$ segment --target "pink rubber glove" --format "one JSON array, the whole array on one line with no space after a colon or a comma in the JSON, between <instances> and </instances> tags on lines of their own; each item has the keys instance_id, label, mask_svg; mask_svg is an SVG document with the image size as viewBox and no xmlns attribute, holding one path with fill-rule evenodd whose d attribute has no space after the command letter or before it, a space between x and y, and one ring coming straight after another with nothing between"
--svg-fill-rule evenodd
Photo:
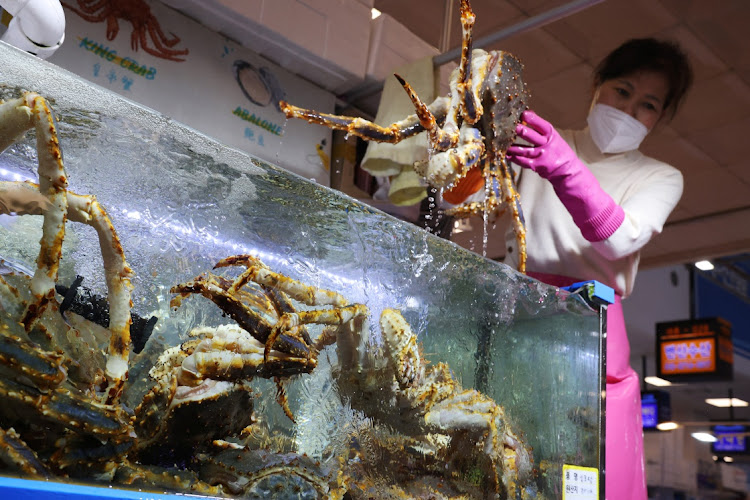
<instances>
[{"instance_id":1,"label":"pink rubber glove","mask_svg":"<svg viewBox=\"0 0 750 500\"><path fill-rule=\"evenodd\" d=\"M605 240L617 230L624 220L624 210L601 187L595 177L551 124L540 117L532 111L528 110L522 114L521 120L516 129L517 136L529 142L532 146L513 145L507 149L506 158L522 167L531 169L551 182L556 193L587 240L593 242Z\"/></svg>"}]
</instances>

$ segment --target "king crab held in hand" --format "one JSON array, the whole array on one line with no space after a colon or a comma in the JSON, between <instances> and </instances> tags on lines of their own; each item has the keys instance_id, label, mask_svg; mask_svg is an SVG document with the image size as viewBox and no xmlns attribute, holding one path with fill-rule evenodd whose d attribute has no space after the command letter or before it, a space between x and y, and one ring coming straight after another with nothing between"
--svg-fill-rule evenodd
<instances>
[{"instance_id":1,"label":"king crab held in hand","mask_svg":"<svg viewBox=\"0 0 750 500\"><path fill-rule=\"evenodd\" d=\"M416 113L390 125L380 126L366 119L326 114L299 108L282 101L279 105L288 118L297 118L347 132L368 141L395 143L422 132L427 132L429 143L429 160L424 164L416 164L415 169L432 186L449 189L461 182L474 169L480 169L484 176L485 201L461 204L449 212L457 216L468 216L483 211L496 217L502 207L510 211L519 251L518 271L525 272L526 252L524 220L512 170L505 161L505 153L514 141L516 127L525 108L528 95L522 76L522 63L510 53L499 51L472 50L472 30L475 19L468 0L461 0L461 19L463 31L461 62L450 78L450 94L446 97L438 97L429 107L421 101L408 83L396 75L410 97L416 109Z\"/></svg>"}]
</instances>

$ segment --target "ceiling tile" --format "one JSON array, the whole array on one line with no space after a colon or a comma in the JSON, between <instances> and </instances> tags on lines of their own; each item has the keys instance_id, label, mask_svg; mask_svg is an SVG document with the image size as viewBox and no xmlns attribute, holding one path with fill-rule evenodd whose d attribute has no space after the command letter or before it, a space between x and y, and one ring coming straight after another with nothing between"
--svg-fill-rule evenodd
<instances>
[{"instance_id":1,"label":"ceiling tile","mask_svg":"<svg viewBox=\"0 0 750 500\"><path fill-rule=\"evenodd\" d=\"M455 62L450 62L445 64L439 68L438 85L438 89L437 91L438 95L445 96L450 92L449 83L450 85L450 77L452 73L459 65Z\"/></svg>"},{"instance_id":2,"label":"ceiling tile","mask_svg":"<svg viewBox=\"0 0 750 500\"><path fill-rule=\"evenodd\" d=\"M737 68L735 68L735 70L738 75L746 84L750 85L750 65L749 67Z\"/></svg>"},{"instance_id":3,"label":"ceiling tile","mask_svg":"<svg viewBox=\"0 0 750 500\"><path fill-rule=\"evenodd\" d=\"M644 140L640 148L644 152L648 151L650 156L653 156L653 153L661 151L665 144L681 137L670 125L660 123L655 126L648 134Z\"/></svg>"},{"instance_id":4,"label":"ceiling tile","mask_svg":"<svg viewBox=\"0 0 750 500\"><path fill-rule=\"evenodd\" d=\"M682 108L672 122L672 127L683 135L695 132L713 128L724 123L740 120L750 115L750 86L735 73L728 72L705 81L697 82L690 91Z\"/></svg>"},{"instance_id":5,"label":"ceiling tile","mask_svg":"<svg viewBox=\"0 0 750 500\"><path fill-rule=\"evenodd\" d=\"M596 64L602 57L628 39L649 36L667 29L677 24L675 17L659 3L648 0L608 0L559 21L552 23L544 28L569 48L587 61Z\"/></svg>"},{"instance_id":6,"label":"ceiling tile","mask_svg":"<svg viewBox=\"0 0 750 500\"><path fill-rule=\"evenodd\" d=\"M683 195L679 205L695 212L699 215L718 212L747 205L750 200L750 186L730 171L722 168L713 169L707 168L702 172L692 174L686 177Z\"/></svg>"},{"instance_id":7,"label":"ceiling tile","mask_svg":"<svg viewBox=\"0 0 750 500\"><path fill-rule=\"evenodd\" d=\"M685 262L699 259L744 252L750 247L750 226L747 222L748 212L739 211L716 216L682 222L678 221L665 226L663 233L646 246L642 254L642 258L648 265Z\"/></svg>"},{"instance_id":8,"label":"ceiling tile","mask_svg":"<svg viewBox=\"0 0 750 500\"><path fill-rule=\"evenodd\" d=\"M749 185L750 185L750 160L745 160L734 165L730 165L727 169L729 171ZM750 204L750 199L746 199L746 203Z\"/></svg>"},{"instance_id":9,"label":"ceiling tile","mask_svg":"<svg viewBox=\"0 0 750 500\"><path fill-rule=\"evenodd\" d=\"M696 21L718 17L725 17L731 13L744 9L747 5L747 0L725 0L717 1L695 0L660 0L659 3L676 17L682 21Z\"/></svg>"},{"instance_id":10,"label":"ceiling tile","mask_svg":"<svg viewBox=\"0 0 750 500\"><path fill-rule=\"evenodd\" d=\"M750 115L740 120L727 123L723 122L718 124L714 127L688 135L687 138L721 165L726 166L740 163L750 158L750 151L748 151L746 142L750 133Z\"/></svg>"},{"instance_id":11,"label":"ceiling tile","mask_svg":"<svg viewBox=\"0 0 750 500\"><path fill-rule=\"evenodd\" d=\"M714 77L728 70L727 66L717 54L710 48L690 30L683 25L680 25L656 34L656 38L667 40L676 41L688 56L694 72L695 81L705 80Z\"/></svg>"},{"instance_id":12,"label":"ceiling tile","mask_svg":"<svg viewBox=\"0 0 750 500\"><path fill-rule=\"evenodd\" d=\"M750 40L747 36L747 25L750 14L750 3L746 1L731 1L723 0L719 2L712 2L702 1L698 3L692 2L684 19L686 26L725 62L730 66L742 66L750 63Z\"/></svg>"},{"instance_id":13,"label":"ceiling tile","mask_svg":"<svg viewBox=\"0 0 750 500\"><path fill-rule=\"evenodd\" d=\"M691 207L685 207L677 206L672 212L666 221L669 222L683 220L694 216L697 214L691 210Z\"/></svg>"},{"instance_id":14,"label":"ceiling tile","mask_svg":"<svg viewBox=\"0 0 750 500\"><path fill-rule=\"evenodd\" d=\"M565 129L584 127L590 103L591 97L589 90L592 68L588 65L582 63L567 69L553 76L535 84L530 88L531 94L530 107L557 127Z\"/></svg>"},{"instance_id":15,"label":"ceiling tile","mask_svg":"<svg viewBox=\"0 0 750 500\"><path fill-rule=\"evenodd\" d=\"M388 14L404 25L411 31L423 40L435 47L440 47L440 39L445 16L444 3L433 1L428 4L418 1L386 0L375 0L374 7L382 12ZM454 21L460 24L459 17L454 16Z\"/></svg>"},{"instance_id":16,"label":"ceiling tile","mask_svg":"<svg viewBox=\"0 0 750 500\"><path fill-rule=\"evenodd\" d=\"M691 142L681 137L675 138L677 139L651 142L645 145L641 149L644 154L669 164L680 170L686 178L686 183L689 176L709 170L716 170L720 168L719 164Z\"/></svg>"},{"instance_id":17,"label":"ceiling tile","mask_svg":"<svg viewBox=\"0 0 750 500\"><path fill-rule=\"evenodd\" d=\"M490 48L508 51L519 57L524 64L524 72L527 83L531 84L545 79L581 62L580 58L561 44L553 37L543 30L533 30L502 41Z\"/></svg>"}]
</instances>

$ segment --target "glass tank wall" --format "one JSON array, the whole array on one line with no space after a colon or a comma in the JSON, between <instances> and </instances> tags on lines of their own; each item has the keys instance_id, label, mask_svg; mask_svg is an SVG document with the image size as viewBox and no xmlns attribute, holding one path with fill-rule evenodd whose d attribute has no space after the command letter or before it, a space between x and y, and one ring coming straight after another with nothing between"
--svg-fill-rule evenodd
<instances>
[{"instance_id":1,"label":"glass tank wall","mask_svg":"<svg viewBox=\"0 0 750 500\"><path fill-rule=\"evenodd\" d=\"M25 90L39 92L54 110L70 192L94 196L109 215L132 273L132 324L126 382L118 383L113 326L108 324L107 286L99 238L92 227L67 216L56 293L38 320L29 320L30 304L40 304L29 276L36 272L44 219L39 215L0 215L0 309L2 336L0 351L0 431L16 452L0 458L0 469L8 476L226 496L329 497L376 498L435 496L562 498L563 466L598 468L602 462L600 418L602 379L599 315L580 297L543 284L337 193L218 143L159 114L103 90L48 64L0 43L0 93L7 102ZM14 181L38 181L36 133L32 130L0 155L1 198ZM40 375L44 363L57 366L55 383ZM306 301L305 292L318 289L338 292ZM212 269L220 260L237 255L253 255L230 262L230 266ZM242 274L250 282L234 288L231 281ZM177 284L185 295L176 307ZM294 321L317 320L300 328Z\"/></svg>"}]
</instances>

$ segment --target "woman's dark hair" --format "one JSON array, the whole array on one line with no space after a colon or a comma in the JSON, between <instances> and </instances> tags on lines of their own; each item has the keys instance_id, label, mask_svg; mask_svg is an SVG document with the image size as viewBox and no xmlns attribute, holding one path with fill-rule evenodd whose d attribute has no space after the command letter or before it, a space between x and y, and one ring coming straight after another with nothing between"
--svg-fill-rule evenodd
<instances>
[{"instance_id":1,"label":"woman's dark hair","mask_svg":"<svg viewBox=\"0 0 750 500\"><path fill-rule=\"evenodd\" d=\"M624 43L608 55L596 68L594 74L594 88L609 80L632 74L639 71L652 71L664 75L668 82L668 90L663 109L663 117L673 118L693 81L693 73L687 57L677 43L657 40L653 38L632 39Z\"/></svg>"}]
</instances>

